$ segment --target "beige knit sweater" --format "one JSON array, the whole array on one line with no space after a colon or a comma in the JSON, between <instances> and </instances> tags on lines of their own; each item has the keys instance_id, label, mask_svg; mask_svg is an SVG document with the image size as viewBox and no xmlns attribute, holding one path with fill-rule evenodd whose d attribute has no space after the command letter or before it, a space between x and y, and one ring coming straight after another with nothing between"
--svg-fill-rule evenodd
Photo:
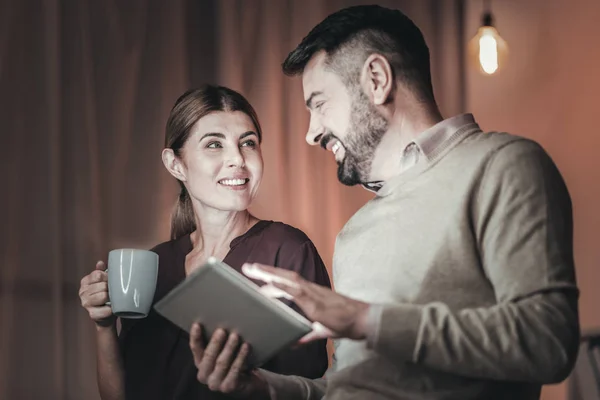
<instances>
[{"instance_id":1,"label":"beige knit sweater","mask_svg":"<svg viewBox=\"0 0 600 400\"><path fill-rule=\"evenodd\" d=\"M458 400L481 399L538 399L542 384L560 381L568 375L576 356L579 334L577 299L572 244L572 215L570 197L558 170L544 150L532 141L504 133L484 133L473 123L462 127L430 152L418 165L385 184L378 194L350 219L337 238L334 260L334 286L339 293L373 304L381 304L375 316L377 328L368 341L341 340L336 345L336 364L322 380L314 381L265 373L276 400L310 399L345 400L363 399Z\"/></svg>"}]
</instances>

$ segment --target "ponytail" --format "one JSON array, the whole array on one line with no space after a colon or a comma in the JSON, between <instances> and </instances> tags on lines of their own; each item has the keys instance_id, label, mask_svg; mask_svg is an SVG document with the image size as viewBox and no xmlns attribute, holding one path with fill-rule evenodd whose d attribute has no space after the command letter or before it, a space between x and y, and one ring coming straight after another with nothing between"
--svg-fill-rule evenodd
<instances>
[{"instance_id":1,"label":"ponytail","mask_svg":"<svg viewBox=\"0 0 600 400\"><path fill-rule=\"evenodd\" d=\"M196 230L196 226L191 198L185 186L180 182L181 189L179 197L175 206L171 221L171 239L174 240L191 233Z\"/></svg>"}]
</instances>

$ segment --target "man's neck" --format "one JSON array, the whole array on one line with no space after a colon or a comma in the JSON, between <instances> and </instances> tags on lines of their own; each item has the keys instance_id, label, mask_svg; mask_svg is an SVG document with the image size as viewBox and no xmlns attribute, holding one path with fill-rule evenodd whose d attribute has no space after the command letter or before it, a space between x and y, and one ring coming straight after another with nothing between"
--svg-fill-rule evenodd
<instances>
[{"instance_id":1,"label":"man's neck","mask_svg":"<svg viewBox=\"0 0 600 400\"><path fill-rule=\"evenodd\" d=\"M389 129L383 137L376 150L373 158L371 168L370 181L385 181L399 174L401 170L401 160L403 153L407 146L417 138L420 134L443 120L443 118L436 107L432 108L420 107L413 107L411 110L394 113L390 123Z\"/></svg>"}]
</instances>

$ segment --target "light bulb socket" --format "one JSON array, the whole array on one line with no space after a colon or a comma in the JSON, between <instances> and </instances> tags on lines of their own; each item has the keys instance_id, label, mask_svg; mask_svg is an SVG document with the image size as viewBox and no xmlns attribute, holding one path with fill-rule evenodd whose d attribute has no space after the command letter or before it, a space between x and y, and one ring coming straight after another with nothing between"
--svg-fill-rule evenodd
<instances>
[{"instance_id":1,"label":"light bulb socket","mask_svg":"<svg viewBox=\"0 0 600 400\"><path fill-rule=\"evenodd\" d=\"M493 27L493 17L491 12L486 12L483 14L482 21L482 25L486 27Z\"/></svg>"}]
</instances>

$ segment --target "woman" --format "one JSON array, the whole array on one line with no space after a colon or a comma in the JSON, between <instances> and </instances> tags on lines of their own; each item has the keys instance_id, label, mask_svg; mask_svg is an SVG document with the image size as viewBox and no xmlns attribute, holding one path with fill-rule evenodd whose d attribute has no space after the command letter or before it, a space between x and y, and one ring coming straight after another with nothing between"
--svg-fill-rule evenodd
<instances>
[{"instance_id":1,"label":"woman","mask_svg":"<svg viewBox=\"0 0 600 400\"><path fill-rule=\"evenodd\" d=\"M320 284L330 286L328 275L316 248L303 232L283 223L260 220L249 213L248 208L255 197L261 181L263 170L261 147L262 134L256 113L244 97L229 88L208 86L187 92L178 99L167 122L165 144L162 156L165 167L180 183L181 191L172 220L171 240L152 248L159 256L159 275L154 303L160 299L210 256L215 256L239 271L244 262L257 262L295 270L306 278ZM186 333L153 311L146 318L141 320L121 319L122 329L118 336L110 307L104 305L108 297L104 262L98 262L96 270L82 279L80 293L82 304L96 323L98 380L102 399L227 399L225 395L211 391L196 380L196 372ZM262 367L275 372L315 378L322 376L327 367L327 353L325 341L285 351Z\"/></svg>"}]
</instances>

